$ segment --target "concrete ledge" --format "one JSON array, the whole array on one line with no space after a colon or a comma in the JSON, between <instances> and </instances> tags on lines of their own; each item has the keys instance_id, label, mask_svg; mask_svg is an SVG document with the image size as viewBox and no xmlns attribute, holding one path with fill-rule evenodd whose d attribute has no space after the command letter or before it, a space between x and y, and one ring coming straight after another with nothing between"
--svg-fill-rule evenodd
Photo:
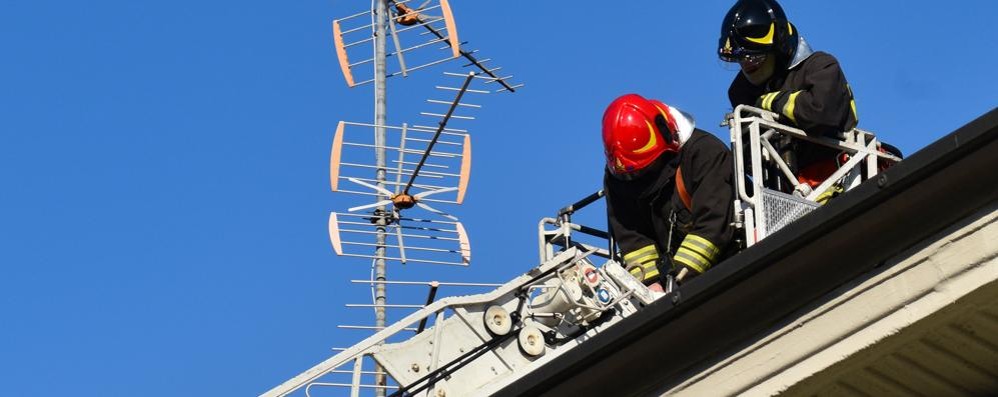
<instances>
[{"instance_id":1,"label":"concrete ledge","mask_svg":"<svg viewBox=\"0 0 998 397\"><path fill-rule=\"evenodd\" d=\"M805 308L789 316L795 320L764 331L765 337L670 389L658 391L670 395L776 395L809 378L809 384L795 387L793 394L814 394L838 382L841 374L849 373L856 365L866 364L897 350L879 346L880 352L838 369L837 373L823 373L836 364L848 360L893 336L897 348L938 326L949 326L958 314L979 309L982 304L963 298L974 293L984 298L983 305L997 305L998 288L998 202L984 209L889 260L886 271L869 273L831 292L819 300L820 305ZM924 327L913 335L905 334Z\"/></svg>"}]
</instances>

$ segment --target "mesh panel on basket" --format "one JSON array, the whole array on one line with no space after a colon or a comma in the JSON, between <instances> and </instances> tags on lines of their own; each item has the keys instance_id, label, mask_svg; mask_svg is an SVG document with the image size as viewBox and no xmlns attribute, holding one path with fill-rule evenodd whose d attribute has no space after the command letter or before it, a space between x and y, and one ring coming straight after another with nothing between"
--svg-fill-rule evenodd
<instances>
[{"instance_id":1,"label":"mesh panel on basket","mask_svg":"<svg viewBox=\"0 0 998 397\"><path fill-rule=\"evenodd\" d=\"M820 205L789 195L779 192L766 189L762 189L764 214L767 233L771 235L780 229L798 219Z\"/></svg>"}]
</instances>

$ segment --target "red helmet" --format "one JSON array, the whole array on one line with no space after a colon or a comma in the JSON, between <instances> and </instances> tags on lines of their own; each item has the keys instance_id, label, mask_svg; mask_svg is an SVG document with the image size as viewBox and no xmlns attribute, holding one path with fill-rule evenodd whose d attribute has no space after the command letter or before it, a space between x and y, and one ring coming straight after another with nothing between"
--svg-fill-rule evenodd
<instances>
[{"instance_id":1,"label":"red helmet","mask_svg":"<svg viewBox=\"0 0 998 397\"><path fill-rule=\"evenodd\" d=\"M620 177L634 176L650 165L664 152L678 152L680 147L676 122L671 115L669 107L660 101L646 99L636 94L628 94L615 99L607 108L602 119L602 134L608 170L614 175Z\"/></svg>"}]
</instances>

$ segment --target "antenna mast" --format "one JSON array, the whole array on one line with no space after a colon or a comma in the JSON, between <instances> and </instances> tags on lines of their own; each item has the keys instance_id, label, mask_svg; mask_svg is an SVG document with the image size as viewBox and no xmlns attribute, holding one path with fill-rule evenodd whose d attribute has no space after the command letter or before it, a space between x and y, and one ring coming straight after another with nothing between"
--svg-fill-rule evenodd
<instances>
[{"instance_id":1,"label":"antenna mast","mask_svg":"<svg viewBox=\"0 0 998 397\"><path fill-rule=\"evenodd\" d=\"M375 28L374 36L375 82L375 118L376 174L377 186L385 189L386 173L386 131L384 127L387 123L386 23L387 15L387 0L373 0L375 4L373 16ZM386 324L385 304L387 303L386 286L383 282L387 280L385 254L387 217L379 217L376 222L376 242L374 270L374 280L379 281L374 285L375 325L376 329L383 329ZM381 397L385 396L386 377L380 365L376 364L375 386L382 386L375 389L376 396ZM387 208L383 205L376 208L379 213L384 213ZM386 199L379 190L378 201Z\"/></svg>"},{"instance_id":2,"label":"antenna mast","mask_svg":"<svg viewBox=\"0 0 998 397\"><path fill-rule=\"evenodd\" d=\"M497 74L501 67L488 65L489 59L476 58L477 50L463 48L448 0L372 0L370 9L334 20L332 24L334 47L341 71L349 88L374 83L374 120L371 124L343 121L337 124L330 155L330 190L366 197L362 204L349 207L346 212L331 212L328 221L330 243L338 256L363 258L371 264L371 273L366 280L350 280L354 284L367 284L370 288L373 302L369 304L346 304L347 308L369 308L374 310L375 324L337 325L341 329L355 329L379 332L387 328L387 309L414 311L434 303L439 288L488 288L497 284L427 281L388 280L388 263L465 267L470 265L471 251L467 233L458 218L434 207L439 204L462 204L470 178L471 138L468 130L453 127L447 123L475 120L468 112L480 109L481 105L465 102L466 97L503 91L512 92L524 85L511 82L512 76ZM404 390L394 375L388 376L389 365L369 357L357 357L348 367L336 368L320 364L264 394L268 396L283 396L303 388L307 396L310 388L349 388L351 397L365 392L381 397ZM418 114L435 120L435 124L415 122L390 125L387 119L387 80L392 77L406 77L418 70L444 64L459 58L469 62L463 66L475 71L461 73L443 72L449 82L460 78L460 83L434 85L436 97L424 100L431 109ZM393 285L393 296L413 298L406 288L421 287L430 289L424 304L388 303L386 288ZM436 319L424 319L418 326L403 330L417 334L435 325ZM485 86L479 89L471 88L472 83ZM379 347L391 341L378 341ZM361 56L351 63L350 56Z\"/></svg>"}]
</instances>

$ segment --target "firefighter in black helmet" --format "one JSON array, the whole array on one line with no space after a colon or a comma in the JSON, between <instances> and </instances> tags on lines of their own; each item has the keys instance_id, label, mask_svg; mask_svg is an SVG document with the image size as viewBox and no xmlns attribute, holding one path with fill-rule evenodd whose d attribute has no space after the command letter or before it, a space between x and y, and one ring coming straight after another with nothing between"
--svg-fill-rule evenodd
<instances>
[{"instance_id":1,"label":"firefighter in black helmet","mask_svg":"<svg viewBox=\"0 0 998 397\"><path fill-rule=\"evenodd\" d=\"M836 59L828 53L812 51L796 27L789 21L780 5L774 0L739 0L729 11L722 22L718 50L720 60L739 64L740 72L731 83L728 93L732 107L745 104L765 109L782 115L782 122L799 127L810 135L834 137L837 133L850 130L858 124L858 118L852 92ZM813 145L803 145L795 150L797 157L791 167L799 169L800 177L813 184L835 171L835 151Z\"/></svg>"}]
</instances>

